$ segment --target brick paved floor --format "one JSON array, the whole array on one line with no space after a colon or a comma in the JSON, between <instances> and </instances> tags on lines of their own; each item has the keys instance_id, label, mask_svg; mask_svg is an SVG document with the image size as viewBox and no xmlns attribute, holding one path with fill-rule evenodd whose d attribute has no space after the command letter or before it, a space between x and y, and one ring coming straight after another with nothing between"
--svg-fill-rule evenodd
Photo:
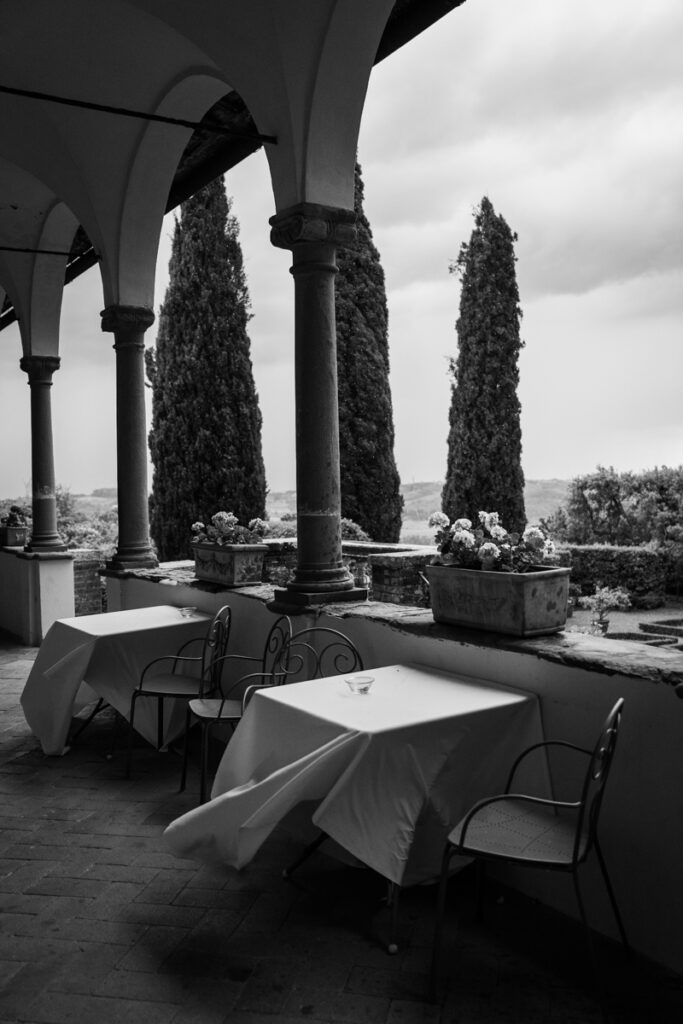
<instances>
[{"instance_id":1,"label":"brick paved floor","mask_svg":"<svg viewBox=\"0 0 683 1024\"><path fill-rule=\"evenodd\" d=\"M123 779L121 749L109 758L113 719L101 715L64 758L44 757L24 722L18 698L36 652L0 635L0 1022L73 1022L104 1024L292 1024L303 1019L344 1024L599 1024L603 1018L587 979L582 938L573 924L513 894L488 890L483 923L474 924L467 871L452 883L443 985L436 1005L426 996L434 895L433 887L420 887L402 894L399 954L390 958L379 941L389 933L383 883L368 871L344 867L319 852L288 882L280 872L300 848L284 834L275 834L243 873L173 858L163 847L162 829L197 797L177 794L180 760L174 753L159 755L142 745L136 748L134 778ZM615 1024L672 1024L683 1020L682 980L636 960L627 962L620 948L601 943L597 949L606 979L608 1019Z\"/></svg>"}]
</instances>

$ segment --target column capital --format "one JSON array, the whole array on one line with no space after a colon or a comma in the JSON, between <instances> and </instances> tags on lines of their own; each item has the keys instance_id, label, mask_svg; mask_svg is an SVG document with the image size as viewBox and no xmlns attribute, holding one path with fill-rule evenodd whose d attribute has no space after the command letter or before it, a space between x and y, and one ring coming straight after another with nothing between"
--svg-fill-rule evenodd
<instances>
[{"instance_id":1,"label":"column capital","mask_svg":"<svg viewBox=\"0 0 683 1024\"><path fill-rule=\"evenodd\" d=\"M115 304L107 307L100 314L102 319L101 328L103 332L143 333L154 323L155 317L154 312L147 307Z\"/></svg>"},{"instance_id":2,"label":"column capital","mask_svg":"<svg viewBox=\"0 0 683 1024\"><path fill-rule=\"evenodd\" d=\"M268 220L271 226L271 243L277 247L290 249L299 244L308 242L317 243L326 242L338 246L351 247L355 245L356 237L356 213L351 210L304 202L288 208L276 214Z\"/></svg>"},{"instance_id":3,"label":"column capital","mask_svg":"<svg viewBox=\"0 0 683 1024\"><path fill-rule=\"evenodd\" d=\"M21 370L27 373L29 378L29 386L35 383L51 385L52 381L52 375L59 369L61 360L58 356L34 355L30 355L21 357L20 364Z\"/></svg>"}]
</instances>

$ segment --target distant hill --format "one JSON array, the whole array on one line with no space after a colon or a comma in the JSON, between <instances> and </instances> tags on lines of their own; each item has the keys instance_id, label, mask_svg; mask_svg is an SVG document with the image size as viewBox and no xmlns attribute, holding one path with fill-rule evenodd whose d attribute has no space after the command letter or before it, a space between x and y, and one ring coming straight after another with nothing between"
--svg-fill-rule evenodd
<instances>
[{"instance_id":1,"label":"distant hill","mask_svg":"<svg viewBox=\"0 0 683 1024\"><path fill-rule=\"evenodd\" d=\"M440 508L442 482L437 481L403 484L400 489L404 499L403 527L401 537L403 541L430 543L432 533L426 523L430 514ZM569 480L553 479L543 480L527 480L525 484L525 503L528 522L532 524L550 515L561 505L566 503ZM279 518L286 513L296 512L296 491L270 492L267 497L268 514L273 518Z\"/></svg>"}]
</instances>

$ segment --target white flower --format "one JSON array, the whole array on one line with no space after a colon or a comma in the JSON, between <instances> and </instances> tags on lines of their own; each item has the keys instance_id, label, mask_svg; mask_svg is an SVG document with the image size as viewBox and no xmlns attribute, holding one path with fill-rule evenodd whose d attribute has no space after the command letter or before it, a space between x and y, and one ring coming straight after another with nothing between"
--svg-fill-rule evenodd
<instances>
[{"instance_id":1,"label":"white flower","mask_svg":"<svg viewBox=\"0 0 683 1024\"><path fill-rule=\"evenodd\" d=\"M500 549L498 548L496 544L490 542L486 542L481 545L478 552L478 556L482 561L487 560L498 560L501 555Z\"/></svg>"},{"instance_id":2,"label":"white flower","mask_svg":"<svg viewBox=\"0 0 683 1024\"><path fill-rule=\"evenodd\" d=\"M523 541L534 549L542 549L546 543L546 539L542 531L537 527L532 526L526 528L523 535Z\"/></svg>"},{"instance_id":3,"label":"white flower","mask_svg":"<svg viewBox=\"0 0 683 1024\"><path fill-rule=\"evenodd\" d=\"M507 539L507 532L504 527L498 525L494 525L489 529L490 534L494 541L502 542Z\"/></svg>"},{"instance_id":4,"label":"white flower","mask_svg":"<svg viewBox=\"0 0 683 1024\"><path fill-rule=\"evenodd\" d=\"M199 521L196 522L191 525L191 531L194 533L198 533L205 530L205 524Z\"/></svg>"},{"instance_id":5,"label":"white flower","mask_svg":"<svg viewBox=\"0 0 683 1024\"><path fill-rule=\"evenodd\" d=\"M463 529L453 530L452 539L453 544L459 544L469 549L473 548L475 545L475 536L468 530Z\"/></svg>"},{"instance_id":6,"label":"white flower","mask_svg":"<svg viewBox=\"0 0 683 1024\"><path fill-rule=\"evenodd\" d=\"M456 519L453 525L453 530L460 529L468 531L472 529L472 523L470 519L464 518L459 518L461 519Z\"/></svg>"},{"instance_id":7,"label":"white flower","mask_svg":"<svg viewBox=\"0 0 683 1024\"><path fill-rule=\"evenodd\" d=\"M499 513L493 512L480 511L478 515L480 522L486 531L491 532L492 528L500 524L500 520Z\"/></svg>"},{"instance_id":8,"label":"white flower","mask_svg":"<svg viewBox=\"0 0 683 1024\"><path fill-rule=\"evenodd\" d=\"M438 511L431 514L428 521L428 525L433 528L444 529L449 526L449 519L443 512Z\"/></svg>"}]
</instances>

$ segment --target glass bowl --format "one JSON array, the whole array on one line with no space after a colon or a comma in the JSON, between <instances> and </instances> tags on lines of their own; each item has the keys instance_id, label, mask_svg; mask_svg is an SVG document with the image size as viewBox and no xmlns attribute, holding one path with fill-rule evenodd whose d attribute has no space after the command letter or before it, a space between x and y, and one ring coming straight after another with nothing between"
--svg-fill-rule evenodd
<instances>
[{"instance_id":1,"label":"glass bowl","mask_svg":"<svg viewBox=\"0 0 683 1024\"><path fill-rule=\"evenodd\" d=\"M346 683L352 693L358 695L368 695L375 678L369 675L357 674L345 678Z\"/></svg>"},{"instance_id":2,"label":"glass bowl","mask_svg":"<svg viewBox=\"0 0 683 1024\"><path fill-rule=\"evenodd\" d=\"M188 618L194 615L197 610L197 606L187 606L183 607L179 607L179 611L182 617Z\"/></svg>"}]
</instances>

